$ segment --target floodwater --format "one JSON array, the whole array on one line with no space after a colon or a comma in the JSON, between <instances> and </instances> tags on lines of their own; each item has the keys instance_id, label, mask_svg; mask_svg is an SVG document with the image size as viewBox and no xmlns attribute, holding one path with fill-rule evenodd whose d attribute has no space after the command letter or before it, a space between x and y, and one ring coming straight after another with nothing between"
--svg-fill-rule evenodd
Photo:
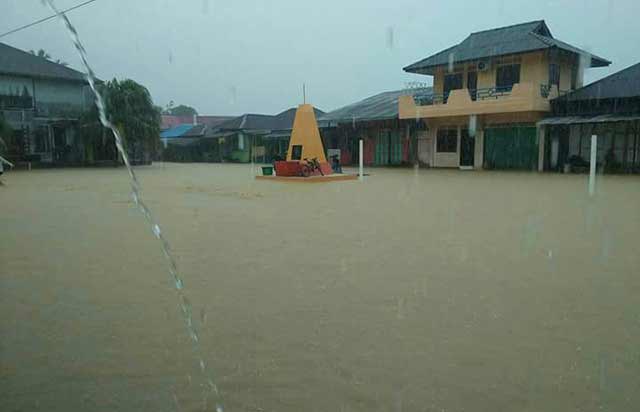
<instances>
[{"instance_id":1,"label":"floodwater","mask_svg":"<svg viewBox=\"0 0 640 412\"><path fill-rule=\"evenodd\" d=\"M364 182L339 182L311 185L254 181L250 165L157 164L137 169L147 198L174 250L200 332L204 355L229 411L630 411L640 406L640 179L633 176L599 176L596 198L588 199L586 175L372 169ZM5 173L0 197L0 411L197 411L203 408L203 383L158 243L128 196L127 173L122 169L68 169Z\"/></svg>"}]
</instances>

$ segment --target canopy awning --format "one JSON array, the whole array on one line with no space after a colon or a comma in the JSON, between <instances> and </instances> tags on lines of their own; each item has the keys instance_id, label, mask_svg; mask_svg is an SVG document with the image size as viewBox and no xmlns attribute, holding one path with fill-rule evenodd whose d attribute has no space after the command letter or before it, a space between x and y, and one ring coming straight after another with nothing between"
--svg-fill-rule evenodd
<instances>
[{"instance_id":1,"label":"canopy awning","mask_svg":"<svg viewBox=\"0 0 640 412\"><path fill-rule=\"evenodd\" d=\"M591 116L574 116L554 117L543 119L537 123L538 126L555 125L584 124L595 123L620 122L640 120L640 115L629 115L629 116L609 114L603 114L605 115Z\"/></svg>"}]
</instances>

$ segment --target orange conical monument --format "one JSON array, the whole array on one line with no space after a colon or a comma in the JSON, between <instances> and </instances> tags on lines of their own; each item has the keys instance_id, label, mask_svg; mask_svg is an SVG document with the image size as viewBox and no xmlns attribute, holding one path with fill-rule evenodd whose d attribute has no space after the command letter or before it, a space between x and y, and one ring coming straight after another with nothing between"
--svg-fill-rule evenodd
<instances>
[{"instance_id":1,"label":"orange conical monument","mask_svg":"<svg viewBox=\"0 0 640 412\"><path fill-rule=\"evenodd\" d=\"M356 180L358 176L339 173L334 173L332 167L327 161L317 123L313 106L309 104L301 104L297 108L285 161L274 161L275 176L271 175L273 169L269 167L263 167L264 176L256 176L256 179L304 182L319 182L349 180ZM265 169L270 170L265 173Z\"/></svg>"},{"instance_id":2,"label":"orange conical monument","mask_svg":"<svg viewBox=\"0 0 640 412\"><path fill-rule=\"evenodd\" d=\"M309 104L302 104L298 106L295 117L286 160L289 161L301 161L305 159L316 159L321 164L326 164L327 162L315 115L313 106Z\"/></svg>"}]
</instances>

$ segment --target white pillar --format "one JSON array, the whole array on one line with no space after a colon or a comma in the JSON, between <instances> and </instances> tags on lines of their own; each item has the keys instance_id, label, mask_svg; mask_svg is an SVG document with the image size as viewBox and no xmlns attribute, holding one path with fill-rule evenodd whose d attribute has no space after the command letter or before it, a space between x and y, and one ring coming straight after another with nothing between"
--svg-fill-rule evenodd
<instances>
[{"instance_id":1,"label":"white pillar","mask_svg":"<svg viewBox=\"0 0 640 412\"><path fill-rule=\"evenodd\" d=\"M360 139L359 142L359 179L362 180L363 180L363 139Z\"/></svg>"},{"instance_id":2,"label":"white pillar","mask_svg":"<svg viewBox=\"0 0 640 412\"><path fill-rule=\"evenodd\" d=\"M595 192L596 167L597 149L597 135L591 135L591 144L590 163L589 186L589 196L593 196Z\"/></svg>"},{"instance_id":3,"label":"white pillar","mask_svg":"<svg viewBox=\"0 0 640 412\"><path fill-rule=\"evenodd\" d=\"M538 171L543 173L544 169L544 164L545 142L545 130L546 132L545 126L538 126L538 146L539 150L538 157Z\"/></svg>"}]
</instances>

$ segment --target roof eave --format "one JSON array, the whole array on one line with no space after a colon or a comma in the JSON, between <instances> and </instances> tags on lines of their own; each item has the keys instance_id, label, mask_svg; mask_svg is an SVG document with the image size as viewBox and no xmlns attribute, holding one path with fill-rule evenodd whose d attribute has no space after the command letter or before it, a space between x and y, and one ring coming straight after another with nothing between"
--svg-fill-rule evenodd
<instances>
[{"instance_id":1,"label":"roof eave","mask_svg":"<svg viewBox=\"0 0 640 412\"><path fill-rule=\"evenodd\" d=\"M0 71L0 75L6 75L13 76L30 78L34 79L49 80L54 80L67 82L78 83L83 83L88 84L87 78L73 78L58 76L52 76L36 75L24 73L16 72L4 71ZM94 79L96 83L103 83L103 81L98 79Z\"/></svg>"},{"instance_id":2,"label":"roof eave","mask_svg":"<svg viewBox=\"0 0 640 412\"><path fill-rule=\"evenodd\" d=\"M591 55L591 63L590 67L595 68L603 67L607 67L612 64L612 62L606 59L601 58L593 55Z\"/></svg>"}]
</instances>

